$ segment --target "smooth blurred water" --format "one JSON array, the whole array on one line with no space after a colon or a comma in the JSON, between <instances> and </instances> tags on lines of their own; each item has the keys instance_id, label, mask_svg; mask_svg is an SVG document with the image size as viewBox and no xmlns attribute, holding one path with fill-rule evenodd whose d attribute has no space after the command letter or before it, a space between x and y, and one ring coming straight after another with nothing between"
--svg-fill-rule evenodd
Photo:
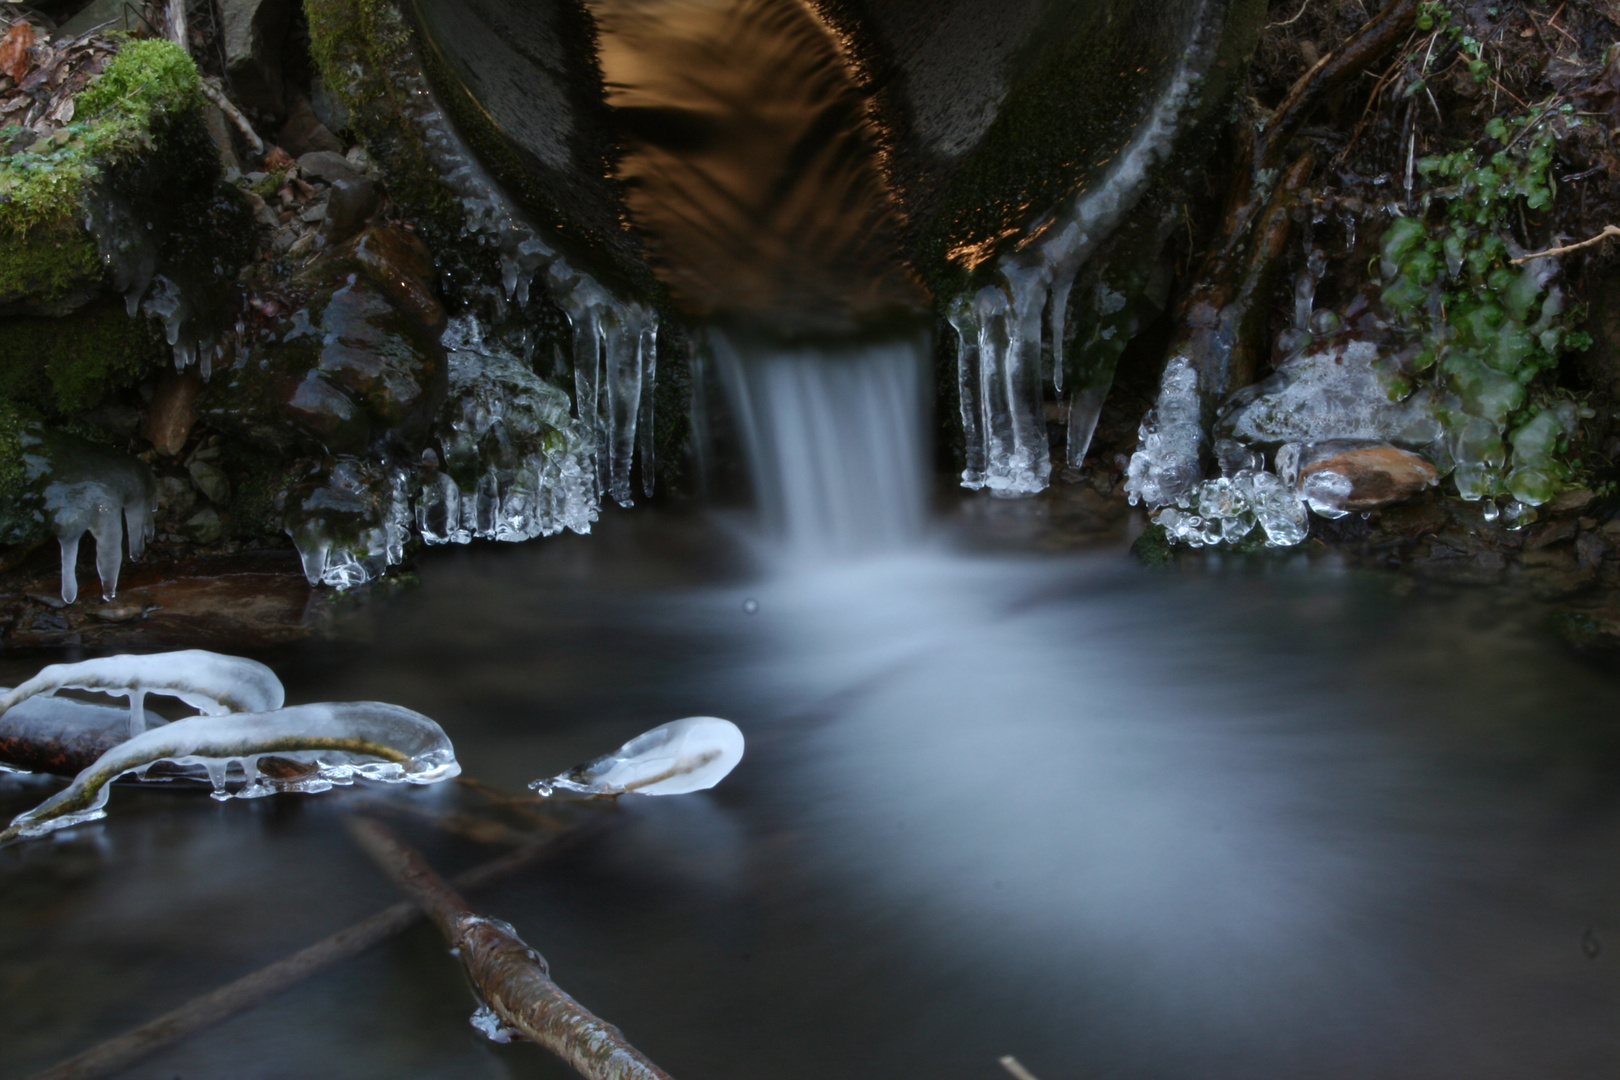
<instances>
[{"instance_id":1,"label":"smooth blurred water","mask_svg":"<svg viewBox=\"0 0 1620 1080\"><path fill-rule=\"evenodd\" d=\"M427 712L447 727L469 774L516 789L679 715L724 715L744 727L750 748L739 770L711 794L624 802L624 819L598 840L474 897L547 955L557 980L678 1077L998 1077L998 1056L1013 1053L1040 1077L1610 1077L1620 1059L1620 819L1616 681L1565 656L1518 600L1484 591L1435 594L1291 560L1235 563L1203 573L1143 571L1120 554L1039 558L959 555L942 542L898 556L787 574L745 571L727 535L699 518L609 514L597 536L433 553L421 566L422 586L359 615L371 641L269 654L295 701L378 698ZM221 805L192 794L118 790L108 821L0 853L0 1077L19 1077L318 938L396 898L339 827L359 791ZM465 1022L474 1005L436 934L423 928L134 1068L131 1078L568 1076L535 1047L485 1045ZM486 849L411 832L447 872L489 857ZM0 814L43 799L46 783L0 776ZM36 659L3 656L0 683L33 669Z\"/></svg>"}]
</instances>

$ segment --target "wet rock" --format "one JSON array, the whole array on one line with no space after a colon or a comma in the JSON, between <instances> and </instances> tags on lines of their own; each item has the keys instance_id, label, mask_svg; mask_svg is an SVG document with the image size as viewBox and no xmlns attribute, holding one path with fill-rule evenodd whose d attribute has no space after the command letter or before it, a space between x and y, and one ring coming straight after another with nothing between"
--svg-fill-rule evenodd
<instances>
[{"instance_id":1,"label":"wet rock","mask_svg":"<svg viewBox=\"0 0 1620 1080\"><path fill-rule=\"evenodd\" d=\"M217 466L206 461L195 460L187 467L194 484L215 505L223 506L229 503L231 496L231 488L225 472Z\"/></svg>"},{"instance_id":2,"label":"wet rock","mask_svg":"<svg viewBox=\"0 0 1620 1080\"><path fill-rule=\"evenodd\" d=\"M192 541L201 544L208 544L218 541L222 534L222 524L217 511L210 507L199 511L186 520L182 527L183 534Z\"/></svg>"},{"instance_id":3,"label":"wet rock","mask_svg":"<svg viewBox=\"0 0 1620 1080\"><path fill-rule=\"evenodd\" d=\"M340 132L346 130L350 124L349 112L327 87L323 79L316 75L311 82L309 101L312 109L323 125L333 132Z\"/></svg>"},{"instance_id":4,"label":"wet rock","mask_svg":"<svg viewBox=\"0 0 1620 1080\"><path fill-rule=\"evenodd\" d=\"M1584 569L1594 568L1600 565L1608 552L1608 544L1601 534L1594 532L1583 532L1576 540L1575 549L1579 564Z\"/></svg>"},{"instance_id":5,"label":"wet rock","mask_svg":"<svg viewBox=\"0 0 1620 1080\"><path fill-rule=\"evenodd\" d=\"M286 304L292 312L243 345L239 358L206 394L204 412L215 424L235 428L251 441L280 452L313 451L336 454L360 454L389 447L411 455L418 451L448 387L446 359L438 338L444 312L433 292L431 260L425 248L409 233L390 227L376 227L323 256L293 280Z\"/></svg>"},{"instance_id":6,"label":"wet rock","mask_svg":"<svg viewBox=\"0 0 1620 1080\"><path fill-rule=\"evenodd\" d=\"M162 456L175 456L184 447L196 422L195 402L204 387L201 378L190 370L183 373L166 373L159 381L154 395L140 429L140 433Z\"/></svg>"},{"instance_id":7,"label":"wet rock","mask_svg":"<svg viewBox=\"0 0 1620 1080\"><path fill-rule=\"evenodd\" d=\"M1347 440L1313 444L1301 449L1299 469L1299 489L1313 510L1328 516L1369 511L1405 501L1438 482L1438 471L1433 464L1418 455L1387 444L1366 444Z\"/></svg>"},{"instance_id":8,"label":"wet rock","mask_svg":"<svg viewBox=\"0 0 1620 1080\"><path fill-rule=\"evenodd\" d=\"M357 179L362 173L352 165L342 153L328 150L321 150L307 153L300 156L297 163L301 174L306 177L327 182L333 182L340 179Z\"/></svg>"},{"instance_id":9,"label":"wet rock","mask_svg":"<svg viewBox=\"0 0 1620 1080\"><path fill-rule=\"evenodd\" d=\"M167 520L183 519L191 513L196 503L197 491L195 485L182 478L174 476L159 477L156 483L155 510Z\"/></svg>"},{"instance_id":10,"label":"wet rock","mask_svg":"<svg viewBox=\"0 0 1620 1080\"><path fill-rule=\"evenodd\" d=\"M284 114L282 67L282 49L292 8L292 0L221 0L220 6L226 64L233 96L244 107L267 118L278 119Z\"/></svg>"},{"instance_id":11,"label":"wet rock","mask_svg":"<svg viewBox=\"0 0 1620 1080\"><path fill-rule=\"evenodd\" d=\"M1573 539L1577 530L1577 523L1572 519L1553 522L1531 533L1525 543L1526 552L1536 551Z\"/></svg>"},{"instance_id":12,"label":"wet rock","mask_svg":"<svg viewBox=\"0 0 1620 1080\"><path fill-rule=\"evenodd\" d=\"M287 120L278 133L278 144L294 159L318 151L329 151L341 156L345 145L318 119L307 100L300 98L291 104L287 112Z\"/></svg>"}]
</instances>

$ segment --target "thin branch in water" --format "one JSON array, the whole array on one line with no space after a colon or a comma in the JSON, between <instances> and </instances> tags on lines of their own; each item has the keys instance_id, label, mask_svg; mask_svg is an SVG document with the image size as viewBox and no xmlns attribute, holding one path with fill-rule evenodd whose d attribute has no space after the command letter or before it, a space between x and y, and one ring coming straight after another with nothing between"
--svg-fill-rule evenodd
<instances>
[{"instance_id":1,"label":"thin branch in water","mask_svg":"<svg viewBox=\"0 0 1620 1080\"><path fill-rule=\"evenodd\" d=\"M1620 227L1610 223L1598 234L1585 240L1572 244L1560 246L1514 258L1510 261L1516 265L1535 259L1566 254L1595 245L1610 237L1620 236Z\"/></svg>"},{"instance_id":2,"label":"thin branch in water","mask_svg":"<svg viewBox=\"0 0 1620 1080\"><path fill-rule=\"evenodd\" d=\"M235 981L204 994L159 1017L36 1074L29 1080L95 1080L120 1072L148 1056L260 1004L335 963L360 954L412 927L423 913L412 901L400 901L322 940ZM453 882L458 889L471 890L490 884L598 832L611 818L603 814L586 823L533 842L458 876Z\"/></svg>"},{"instance_id":3,"label":"thin branch in water","mask_svg":"<svg viewBox=\"0 0 1620 1080\"><path fill-rule=\"evenodd\" d=\"M415 851L402 844L382 824L360 817L348 821L350 834L380 868L416 902L438 926L500 1027L520 1034L558 1055L588 1080L673 1080L632 1046L616 1028L595 1016L552 982L545 960L507 925L472 912L464 901Z\"/></svg>"}]
</instances>

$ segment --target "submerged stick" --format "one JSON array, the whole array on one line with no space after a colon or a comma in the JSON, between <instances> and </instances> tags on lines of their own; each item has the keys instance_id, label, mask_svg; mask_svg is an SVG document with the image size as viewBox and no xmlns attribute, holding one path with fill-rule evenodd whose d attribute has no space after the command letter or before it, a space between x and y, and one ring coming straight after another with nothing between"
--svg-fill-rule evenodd
<instances>
[{"instance_id":1,"label":"submerged stick","mask_svg":"<svg viewBox=\"0 0 1620 1080\"><path fill-rule=\"evenodd\" d=\"M410 928L422 917L422 910L408 899L394 904L303 949L224 986L204 994L159 1017L34 1075L30 1080L95 1080L124 1070L137 1061L265 1001L335 963L360 954ZM608 819L604 817L536 841L454 878L455 888L466 890L482 887L519 870L546 855L595 834Z\"/></svg>"},{"instance_id":2,"label":"submerged stick","mask_svg":"<svg viewBox=\"0 0 1620 1080\"><path fill-rule=\"evenodd\" d=\"M434 921L461 960L477 991L500 1024L551 1050L589 1080L673 1080L627 1042L619 1030L591 1013L551 981L545 960L507 925L472 912L463 899L414 851L400 843L385 827L373 821L350 818L350 832L363 849Z\"/></svg>"}]
</instances>

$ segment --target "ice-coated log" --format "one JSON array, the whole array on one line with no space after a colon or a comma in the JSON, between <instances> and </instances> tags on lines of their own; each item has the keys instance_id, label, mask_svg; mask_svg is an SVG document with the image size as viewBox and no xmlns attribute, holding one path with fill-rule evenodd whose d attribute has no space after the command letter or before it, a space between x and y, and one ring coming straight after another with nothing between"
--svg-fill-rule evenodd
<instances>
[{"instance_id":1,"label":"ice-coated log","mask_svg":"<svg viewBox=\"0 0 1620 1080\"><path fill-rule=\"evenodd\" d=\"M453 778L461 772L451 743L439 725L427 717L400 706L375 702L309 704L272 711L186 718L143 733L109 750L51 799L17 817L0 835L0 844L104 817L111 781L162 761L199 770L211 781L215 799L251 798L289 791L312 793L351 783L356 776L383 782L435 783ZM278 768L272 777L259 769L262 757L304 768Z\"/></svg>"},{"instance_id":2,"label":"ice-coated log","mask_svg":"<svg viewBox=\"0 0 1620 1080\"><path fill-rule=\"evenodd\" d=\"M559 790L582 794L615 796L621 794L663 795L682 794L712 788L733 770L744 754L744 737L734 723L716 717L692 717L661 725L634 738L612 754L605 755L550 779L530 782L529 788L548 796Z\"/></svg>"},{"instance_id":3,"label":"ice-coated log","mask_svg":"<svg viewBox=\"0 0 1620 1080\"><path fill-rule=\"evenodd\" d=\"M23 700L0 715L0 770L43 773L72 777L109 750L131 737L130 711L120 706L99 705L71 698L40 695ZM165 722L163 717L145 711L144 726L153 728ZM7 688L0 688L0 694L8 693Z\"/></svg>"},{"instance_id":4,"label":"ice-coated log","mask_svg":"<svg viewBox=\"0 0 1620 1080\"><path fill-rule=\"evenodd\" d=\"M64 689L87 690L130 698L130 735L137 735L147 728L144 695L154 693L175 697L209 716L233 712L263 712L280 708L285 700L284 689L273 671L258 661L200 650L183 650L147 655L123 654L67 664L48 665L32 678L0 696L0 717L23 700Z\"/></svg>"}]
</instances>

